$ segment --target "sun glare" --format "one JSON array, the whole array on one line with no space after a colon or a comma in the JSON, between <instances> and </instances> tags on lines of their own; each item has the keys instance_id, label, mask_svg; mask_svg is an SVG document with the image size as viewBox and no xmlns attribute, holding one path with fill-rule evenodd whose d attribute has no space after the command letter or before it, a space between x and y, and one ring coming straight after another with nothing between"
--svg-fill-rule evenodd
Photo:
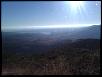
<instances>
[{"instance_id":1,"label":"sun glare","mask_svg":"<svg viewBox=\"0 0 102 77\"><path fill-rule=\"evenodd\" d=\"M77 8L83 5L83 1L71 1L69 2L71 6L71 7L76 8Z\"/></svg>"},{"instance_id":2,"label":"sun glare","mask_svg":"<svg viewBox=\"0 0 102 77\"><path fill-rule=\"evenodd\" d=\"M84 10L84 1L68 1L68 3L72 12L77 13L75 12L80 12L83 8Z\"/></svg>"}]
</instances>

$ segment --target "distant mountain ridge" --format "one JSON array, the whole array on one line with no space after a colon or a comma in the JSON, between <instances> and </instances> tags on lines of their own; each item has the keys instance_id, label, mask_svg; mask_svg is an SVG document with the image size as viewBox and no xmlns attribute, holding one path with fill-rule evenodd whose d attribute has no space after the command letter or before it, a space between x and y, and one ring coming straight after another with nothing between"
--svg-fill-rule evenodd
<instances>
[{"instance_id":1,"label":"distant mountain ridge","mask_svg":"<svg viewBox=\"0 0 102 77\"><path fill-rule=\"evenodd\" d=\"M99 43L98 45L100 38L100 26L91 26L89 27L82 28L72 29L59 29L61 30L56 29L52 30L53 29L48 30L48 29L42 31L38 31L33 33L32 31L32 33L28 32L24 33L20 32L2 32L2 43L3 51L7 53L7 52L16 53L34 53L39 52L37 53L44 52L45 52L53 48L54 47L58 47L65 46L70 47L68 46L74 47L75 47L75 48L79 46L81 49L81 47L83 48L85 44L86 49L87 47L92 48L92 47L94 48L98 46L99 48ZM86 40L82 40L77 42L78 39L88 39ZM97 40L92 40L94 39L95 39ZM90 38L91 40L89 40ZM49 33L46 33L47 32Z\"/></svg>"},{"instance_id":2,"label":"distant mountain ridge","mask_svg":"<svg viewBox=\"0 0 102 77\"><path fill-rule=\"evenodd\" d=\"M65 40L65 39L72 39L73 40L73 39L87 39L88 38L100 39L100 35L101 35L101 30L100 30L101 29L101 26L100 25L89 26L89 27L82 27L82 28L67 28L67 29L56 29L54 30L52 29L50 30L50 29L49 30L45 30L42 32L42 34L48 36L52 38L53 37L53 38L61 39L61 40ZM44 31L46 34L43 33ZM52 30L52 31L51 31Z\"/></svg>"},{"instance_id":3,"label":"distant mountain ridge","mask_svg":"<svg viewBox=\"0 0 102 77\"><path fill-rule=\"evenodd\" d=\"M21 39L25 40L26 42L26 40L30 42L34 42L35 40L39 43L43 44L47 44L48 45L49 43L52 44L56 42L57 42L69 39L71 40L84 39L92 38L93 39L100 39L101 37L101 26L99 25L96 25L87 27L79 28L69 28L65 29L67 28L63 29L50 29L36 30L27 31L25 32L26 31L16 32L2 32L2 37L6 39L6 38L15 39L15 38L20 40ZM26 39L23 39L24 38Z\"/></svg>"}]
</instances>

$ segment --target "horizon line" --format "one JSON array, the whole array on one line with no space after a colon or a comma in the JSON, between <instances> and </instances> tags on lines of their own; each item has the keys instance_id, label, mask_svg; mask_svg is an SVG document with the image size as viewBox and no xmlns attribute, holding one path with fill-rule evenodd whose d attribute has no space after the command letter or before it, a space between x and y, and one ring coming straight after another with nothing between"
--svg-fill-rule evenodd
<instances>
[{"instance_id":1,"label":"horizon line","mask_svg":"<svg viewBox=\"0 0 102 77\"><path fill-rule=\"evenodd\" d=\"M75 25L55 25L41 26L21 26L17 27L19 26L15 27L16 26L8 27L1 27L1 30L5 30L3 31L8 30L16 30L29 29L59 29L63 28L61 29L66 28L79 28L88 27L96 25L102 25L100 24L77 24Z\"/></svg>"}]
</instances>

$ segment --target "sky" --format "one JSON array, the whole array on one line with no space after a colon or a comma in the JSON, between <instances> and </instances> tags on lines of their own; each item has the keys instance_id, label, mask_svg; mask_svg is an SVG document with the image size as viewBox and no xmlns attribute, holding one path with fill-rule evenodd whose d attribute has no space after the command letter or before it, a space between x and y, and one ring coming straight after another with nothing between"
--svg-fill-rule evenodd
<instances>
[{"instance_id":1,"label":"sky","mask_svg":"<svg viewBox=\"0 0 102 77\"><path fill-rule=\"evenodd\" d=\"M2 1L1 10L1 26L2 30L13 29L30 28L34 28L51 27L61 27L68 26L70 27L74 25L82 25L80 26L87 25L92 25L101 24L101 1L81 1L80 5L79 3L77 4L78 0L77 2L63 1Z\"/></svg>"}]
</instances>

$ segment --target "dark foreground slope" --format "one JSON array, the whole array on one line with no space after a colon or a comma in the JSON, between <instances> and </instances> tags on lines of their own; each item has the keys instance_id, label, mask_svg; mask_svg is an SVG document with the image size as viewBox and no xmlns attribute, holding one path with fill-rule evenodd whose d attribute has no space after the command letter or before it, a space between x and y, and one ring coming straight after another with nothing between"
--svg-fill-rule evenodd
<instances>
[{"instance_id":1,"label":"dark foreground slope","mask_svg":"<svg viewBox=\"0 0 102 77\"><path fill-rule=\"evenodd\" d=\"M13 54L3 54L2 74L5 75L99 75L100 73L100 40L98 39L81 39L69 44L69 41L68 44L66 40L66 42L57 46L57 45L52 48L53 49L48 50L48 52L40 54L25 55Z\"/></svg>"},{"instance_id":2,"label":"dark foreground slope","mask_svg":"<svg viewBox=\"0 0 102 77\"><path fill-rule=\"evenodd\" d=\"M91 26L89 27L73 29L57 29L35 30L25 31L13 32L2 32L2 74L5 75L99 75L100 73L100 27L102 26Z\"/></svg>"}]
</instances>

